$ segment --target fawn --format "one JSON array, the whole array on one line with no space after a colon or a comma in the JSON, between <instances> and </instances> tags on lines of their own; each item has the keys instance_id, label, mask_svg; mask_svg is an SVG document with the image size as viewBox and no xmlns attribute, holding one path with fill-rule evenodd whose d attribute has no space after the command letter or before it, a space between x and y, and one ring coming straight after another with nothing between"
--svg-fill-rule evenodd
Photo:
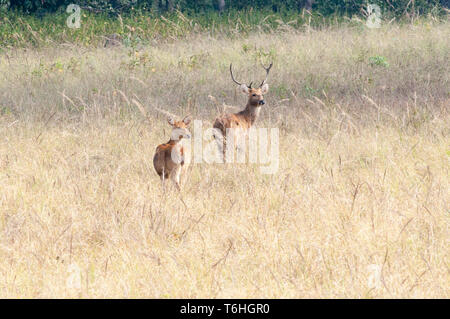
<instances>
[{"instance_id":1,"label":"fawn","mask_svg":"<svg viewBox=\"0 0 450 319\"><path fill-rule=\"evenodd\" d=\"M180 179L183 170L185 171L188 167L190 163L190 148L184 145L183 140L192 138L188 127L191 121L191 117L187 116L182 121L176 121L171 117L168 118L168 122L172 127L171 137L168 142L157 146L153 160L153 166L163 182L170 177L178 189L181 190Z\"/></svg>"}]
</instances>

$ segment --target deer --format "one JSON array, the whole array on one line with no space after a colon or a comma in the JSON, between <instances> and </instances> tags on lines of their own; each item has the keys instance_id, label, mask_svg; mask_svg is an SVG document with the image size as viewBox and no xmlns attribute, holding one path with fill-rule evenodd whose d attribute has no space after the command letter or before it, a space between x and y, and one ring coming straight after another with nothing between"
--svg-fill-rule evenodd
<instances>
[{"instance_id":1,"label":"deer","mask_svg":"<svg viewBox=\"0 0 450 319\"><path fill-rule=\"evenodd\" d=\"M225 161L227 141L227 129L241 129L240 132L247 134L249 128L253 126L260 114L261 106L265 105L264 96L270 88L266 82L271 68L272 68L273 62L266 68L263 64L262 66L266 72L265 78L258 87L252 88L252 81L249 85L236 81L236 80L233 74L232 63L230 63L230 73L232 81L237 84L242 92L248 96L248 100L245 109L237 113L226 113L221 115L215 119L213 126L215 130L214 137L219 145L219 149L222 148L223 158ZM234 145L237 145L236 141L240 138L246 137L244 136L238 136L235 132L232 137L234 140ZM238 130L230 130L234 132Z\"/></svg>"},{"instance_id":2,"label":"deer","mask_svg":"<svg viewBox=\"0 0 450 319\"><path fill-rule=\"evenodd\" d=\"M163 184L165 180L170 178L175 184L178 190L181 190L180 178L184 171L186 171L190 163L190 149L185 146L183 142L186 140L191 138L191 134L189 130L189 126L191 119L189 115L179 121L175 121L171 116L167 120L172 129L170 140L166 143L157 146L153 160L153 164L157 174L159 175Z\"/></svg>"}]
</instances>

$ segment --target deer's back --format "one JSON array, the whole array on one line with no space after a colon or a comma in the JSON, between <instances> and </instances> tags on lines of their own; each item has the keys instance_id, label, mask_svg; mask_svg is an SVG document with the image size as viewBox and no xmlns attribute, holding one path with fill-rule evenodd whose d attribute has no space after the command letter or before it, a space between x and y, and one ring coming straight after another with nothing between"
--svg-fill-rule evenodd
<instances>
[{"instance_id":1,"label":"deer's back","mask_svg":"<svg viewBox=\"0 0 450 319\"><path fill-rule=\"evenodd\" d=\"M237 114L231 113L227 113L217 117L213 125L214 128L219 129L222 133L224 136L226 133L226 129L231 128L237 128L248 129L250 126L246 119L238 113Z\"/></svg>"}]
</instances>

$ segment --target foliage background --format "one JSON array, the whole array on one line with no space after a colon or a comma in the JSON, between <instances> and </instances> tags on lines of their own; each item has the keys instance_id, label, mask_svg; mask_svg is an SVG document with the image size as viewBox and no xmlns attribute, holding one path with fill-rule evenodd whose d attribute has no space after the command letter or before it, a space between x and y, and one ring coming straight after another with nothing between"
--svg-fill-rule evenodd
<instances>
[{"instance_id":1,"label":"foliage background","mask_svg":"<svg viewBox=\"0 0 450 319\"><path fill-rule=\"evenodd\" d=\"M95 12L109 12L115 14L137 9L151 10L160 12L171 11L177 9L183 11L200 11L217 10L219 7L219 0L201 0L197 1L183 0L68 0L0 0L0 7L19 10L28 13L42 14L48 12L59 10L70 3L74 3L91 10ZM401 15L407 12L424 13L439 7L449 7L449 0L417 0L413 1L405 0L371 0L370 3L377 4L385 11L387 10L397 15ZM305 7L309 1L305 0L232 0L224 0L225 7L229 9L262 8L268 8L274 11L287 10L299 10ZM353 14L357 13L368 4L368 0L318 0L312 1L312 9L324 15L328 15L333 13L348 14Z\"/></svg>"}]
</instances>

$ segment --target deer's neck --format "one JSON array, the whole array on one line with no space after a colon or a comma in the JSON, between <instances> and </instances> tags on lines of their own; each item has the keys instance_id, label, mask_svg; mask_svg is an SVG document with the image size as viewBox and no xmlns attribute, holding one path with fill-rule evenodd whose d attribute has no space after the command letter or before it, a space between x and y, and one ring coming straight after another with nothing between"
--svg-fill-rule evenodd
<instances>
[{"instance_id":1,"label":"deer's neck","mask_svg":"<svg viewBox=\"0 0 450 319\"><path fill-rule=\"evenodd\" d=\"M167 144L175 145L179 143L183 140L183 138L179 139L178 140L174 139L171 138L168 142Z\"/></svg>"},{"instance_id":2,"label":"deer's neck","mask_svg":"<svg viewBox=\"0 0 450 319\"><path fill-rule=\"evenodd\" d=\"M245 118L245 119L250 125L250 126L254 124L256 121L258 119L261 107L258 105L253 105L249 103L248 103L246 107L243 111L239 112L240 115Z\"/></svg>"}]
</instances>

